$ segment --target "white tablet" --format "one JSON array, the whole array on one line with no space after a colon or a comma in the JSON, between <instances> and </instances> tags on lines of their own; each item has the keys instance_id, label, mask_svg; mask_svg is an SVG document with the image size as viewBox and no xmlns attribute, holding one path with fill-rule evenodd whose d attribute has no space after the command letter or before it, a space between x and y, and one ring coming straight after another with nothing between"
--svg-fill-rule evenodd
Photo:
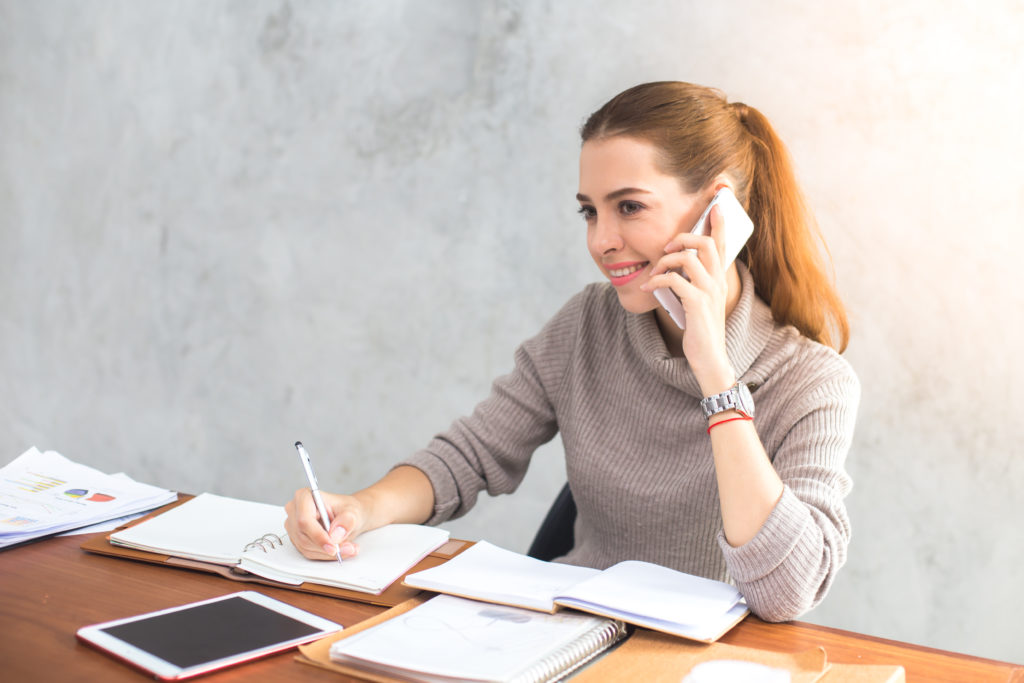
<instances>
[{"instance_id":1,"label":"white tablet","mask_svg":"<svg viewBox=\"0 0 1024 683\"><path fill-rule=\"evenodd\" d=\"M164 680L178 680L205 673L293 647L341 630L342 626L257 592L243 591L207 600L81 628L76 632L79 639Z\"/></svg>"}]
</instances>

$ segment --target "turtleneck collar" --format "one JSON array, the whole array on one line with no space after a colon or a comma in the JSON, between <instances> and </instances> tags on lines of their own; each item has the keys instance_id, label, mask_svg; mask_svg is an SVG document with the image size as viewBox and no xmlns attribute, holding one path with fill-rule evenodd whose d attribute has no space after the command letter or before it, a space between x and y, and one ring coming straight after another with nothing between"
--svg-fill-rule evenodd
<instances>
[{"instance_id":1,"label":"turtleneck collar","mask_svg":"<svg viewBox=\"0 0 1024 683\"><path fill-rule=\"evenodd\" d=\"M736 261L741 283L741 292L738 302L726 321L726 352L737 376L741 381L762 383L765 378L753 376L751 367L766 345L776 327L770 309L755 293L754 282L745 264ZM698 382L685 357L671 357L661 334L653 311L641 314L626 314L627 331L631 344L649 368L661 379L688 394L698 398L702 395Z\"/></svg>"}]
</instances>

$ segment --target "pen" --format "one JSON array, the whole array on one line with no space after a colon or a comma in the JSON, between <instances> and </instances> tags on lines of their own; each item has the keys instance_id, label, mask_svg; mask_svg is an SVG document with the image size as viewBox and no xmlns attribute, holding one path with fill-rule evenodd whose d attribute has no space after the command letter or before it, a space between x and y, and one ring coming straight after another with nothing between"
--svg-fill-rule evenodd
<instances>
[{"instance_id":1,"label":"pen","mask_svg":"<svg viewBox=\"0 0 1024 683\"><path fill-rule=\"evenodd\" d=\"M330 532L330 523L325 506L318 487L317 480L312 468L310 457L300 441L296 441L295 445L305 472L318 513L325 530ZM339 546L336 550L338 562L342 564L342 559Z\"/></svg>"}]
</instances>

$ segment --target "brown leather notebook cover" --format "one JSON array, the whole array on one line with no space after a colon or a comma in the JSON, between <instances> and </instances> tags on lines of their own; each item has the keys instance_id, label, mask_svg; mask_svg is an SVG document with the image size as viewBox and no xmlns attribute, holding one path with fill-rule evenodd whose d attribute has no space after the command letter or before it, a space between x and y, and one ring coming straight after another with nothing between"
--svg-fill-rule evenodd
<instances>
[{"instance_id":1,"label":"brown leather notebook cover","mask_svg":"<svg viewBox=\"0 0 1024 683\"><path fill-rule=\"evenodd\" d=\"M894 665L878 666L829 663L825 648L817 647L794 653L785 653L720 643L704 644L689 642L666 634L638 628L630 638L609 654L597 660L572 679L574 683L602 683L606 681L631 679L654 683L662 681L678 683L700 663L716 660L746 661L789 671L792 683L828 683L832 681L855 681L859 683L901 683L905 680L903 667Z\"/></svg>"},{"instance_id":2,"label":"brown leather notebook cover","mask_svg":"<svg viewBox=\"0 0 1024 683\"><path fill-rule=\"evenodd\" d=\"M421 590L402 585L404 575L378 595L306 582L298 586L279 582L241 571L229 566L186 559L113 545L109 541L110 534L98 534L83 542L79 547L86 552L217 574L233 581L248 582L340 598L387 607L392 607L419 594ZM441 564L470 546L470 542L452 539L431 553L409 570L406 574L427 569ZM163 513L191 499L193 495L179 494L178 500L155 510L149 514L126 524L109 533L115 533Z\"/></svg>"},{"instance_id":3,"label":"brown leather notebook cover","mask_svg":"<svg viewBox=\"0 0 1024 683\"><path fill-rule=\"evenodd\" d=\"M822 679L829 666L825 651L821 648L814 648L803 652L788 654L736 646L720 643L706 644L689 641L670 635L644 629L637 629L630 638L607 656L598 660L580 672L574 680L582 683L630 679L648 681L680 681L699 663L715 660L747 661L789 671L793 683L815 683Z\"/></svg>"}]
</instances>

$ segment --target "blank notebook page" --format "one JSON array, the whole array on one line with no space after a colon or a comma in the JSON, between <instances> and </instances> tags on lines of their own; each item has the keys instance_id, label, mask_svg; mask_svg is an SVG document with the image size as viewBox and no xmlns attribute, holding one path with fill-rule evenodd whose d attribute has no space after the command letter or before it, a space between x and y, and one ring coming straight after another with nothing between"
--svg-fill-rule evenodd
<instances>
[{"instance_id":1,"label":"blank notebook page","mask_svg":"<svg viewBox=\"0 0 1024 683\"><path fill-rule=\"evenodd\" d=\"M267 533L283 535L286 515L283 507L203 493L188 501L151 519L111 535L111 541L119 545L180 557L223 564L233 564L237 562L247 544Z\"/></svg>"},{"instance_id":2,"label":"blank notebook page","mask_svg":"<svg viewBox=\"0 0 1024 683\"><path fill-rule=\"evenodd\" d=\"M553 612L553 598L574 584L600 573L596 569L546 562L497 547L485 541L481 541L442 565L410 575L404 580L407 585L426 589L452 593Z\"/></svg>"},{"instance_id":3,"label":"blank notebook page","mask_svg":"<svg viewBox=\"0 0 1024 683\"><path fill-rule=\"evenodd\" d=\"M269 578L291 583L310 582L377 593L385 589L414 565L449 539L449 532L438 528L407 524L393 524L364 533L355 539L360 549L356 556L339 563L335 560L310 560L301 555L286 537L284 546L265 551L259 548L250 549L241 557L240 568Z\"/></svg>"}]
</instances>

